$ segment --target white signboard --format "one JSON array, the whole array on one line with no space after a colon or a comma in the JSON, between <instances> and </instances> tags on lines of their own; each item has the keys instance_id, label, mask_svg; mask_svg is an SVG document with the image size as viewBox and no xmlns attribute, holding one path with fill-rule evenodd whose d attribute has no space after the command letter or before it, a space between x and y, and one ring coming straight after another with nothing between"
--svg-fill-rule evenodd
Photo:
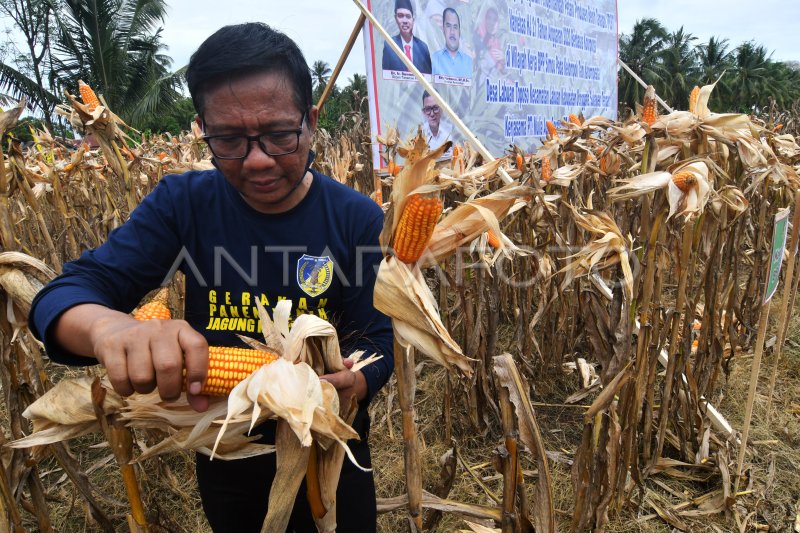
<instances>
[{"instance_id":1,"label":"white signboard","mask_svg":"<svg viewBox=\"0 0 800 533\"><path fill-rule=\"evenodd\" d=\"M367 0L368 7L398 45L459 116L493 154L500 157L512 143L527 152L534 151L546 134L546 120L557 122L571 113L616 118L617 96L617 0ZM364 31L372 130L373 136L383 134L388 126L396 127L404 138L414 134L420 125L433 147L449 139L459 142L463 139L432 98L425 98L423 87L386 43L379 32L367 21ZM386 166L375 144L374 155L375 168Z\"/></svg>"}]
</instances>

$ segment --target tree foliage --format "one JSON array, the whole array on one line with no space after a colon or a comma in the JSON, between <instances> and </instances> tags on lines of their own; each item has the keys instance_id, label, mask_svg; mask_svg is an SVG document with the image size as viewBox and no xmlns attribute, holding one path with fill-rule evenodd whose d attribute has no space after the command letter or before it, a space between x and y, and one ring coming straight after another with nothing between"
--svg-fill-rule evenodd
<instances>
[{"instance_id":1,"label":"tree foliage","mask_svg":"<svg viewBox=\"0 0 800 533\"><path fill-rule=\"evenodd\" d=\"M24 36L28 60L0 61L0 90L15 98L26 97L30 108L50 123L56 102L63 101L64 90L77 94L79 79L85 81L99 93L114 111L135 128L152 122L154 117L167 114L180 102L183 71L170 72L171 60L165 53L161 38L162 25L166 11L166 0L0 0L0 10Z\"/></svg>"},{"instance_id":2,"label":"tree foliage","mask_svg":"<svg viewBox=\"0 0 800 533\"><path fill-rule=\"evenodd\" d=\"M366 115L368 111L368 100L366 76L356 73L348 80L348 84L342 90L337 86L333 87L320 115L318 126L332 132L340 132L347 127L347 119L354 114L361 114ZM313 94L314 101L318 102L326 86L317 84Z\"/></svg>"},{"instance_id":3,"label":"tree foliage","mask_svg":"<svg viewBox=\"0 0 800 533\"><path fill-rule=\"evenodd\" d=\"M751 113L766 109L773 100L781 108L788 108L800 99L800 69L796 63L785 63L772 60L770 52L762 45L751 41L745 42L731 49L727 39L714 36L704 43L698 43L696 37L681 28L671 33L655 18L646 18L637 21L630 34L620 35L619 58L647 83L654 86L658 94L674 108L685 109L688 104L688 96L695 85L700 86L719 81L712 95L711 105L715 110ZM621 69L619 85L620 115L642 101L644 88L625 71Z\"/></svg>"}]
</instances>

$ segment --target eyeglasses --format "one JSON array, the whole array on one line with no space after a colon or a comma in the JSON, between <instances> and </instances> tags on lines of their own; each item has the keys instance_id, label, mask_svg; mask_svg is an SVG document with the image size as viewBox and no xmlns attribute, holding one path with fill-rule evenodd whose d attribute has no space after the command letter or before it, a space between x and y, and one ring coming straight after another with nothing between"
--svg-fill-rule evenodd
<instances>
[{"instance_id":1,"label":"eyeglasses","mask_svg":"<svg viewBox=\"0 0 800 533\"><path fill-rule=\"evenodd\" d=\"M300 125L296 130L279 131L250 136L242 135L204 135L203 138L216 158L224 160L235 160L244 159L249 155L253 141L257 142L261 150L269 156L287 155L296 152L299 146L299 138L303 130L303 124L308 113L306 110L301 117Z\"/></svg>"},{"instance_id":2,"label":"eyeglasses","mask_svg":"<svg viewBox=\"0 0 800 533\"><path fill-rule=\"evenodd\" d=\"M440 113L441 109L438 105L435 105L431 106L427 106L422 108L423 113L428 114Z\"/></svg>"}]
</instances>

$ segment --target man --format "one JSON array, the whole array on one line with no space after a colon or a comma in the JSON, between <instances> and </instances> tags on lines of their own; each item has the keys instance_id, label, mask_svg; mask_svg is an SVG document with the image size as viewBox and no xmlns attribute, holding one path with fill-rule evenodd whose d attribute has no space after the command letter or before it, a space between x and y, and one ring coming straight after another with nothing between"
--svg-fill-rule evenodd
<instances>
[{"instance_id":1,"label":"man","mask_svg":"<svg viewBox=\"0 0 800 533\"><path fill-rule=\"evenodd\" d=\"M427 44L413 35L414 21L414 12L411 0L396 0L394 13L396 22L400 33L394 36L393 40L413 63L416 68L423 74L431 74L431 58ZM409 70L403 62L395 53L387 42L383 45L382 70L405 71Z\"/></svg>"},{"instance_id":2,"label":"man","mask_svg":"<svg viewBox=\"0 0 800 533\"><path fill-rule=\"evenodd\" d=\"M207 39L192 56L186 73L188 87L217 170L166 176L106 243L64 267L64 273L43 289L32 304L31 323L35 335L44 341L51 359L70 364L102 363L115 390L124 395L158 390L163 399L175 399L181 392L182 370L185 366L189 403L200 412L208 407L208 398L197 395L207 373L207 345L241 346L237 333L258 337L259 328L247 328L248 320L222 321L218 317L257 317L254 299L259 298L271 310L282 299L293 300L293 314L312 312L336 325L345 355L360 348L384 358L358 372L344 371L325 376L345 398L355 394L361 406L353 424L363 440L349 443L361 465L369 466L367 403L387 381L393 365L391 323L371 305L383 212L371 200L311 169L310 145L319 110L312 105L311 74L300 49L290 38L261 23L226 26ZM214 532L260 532L275 467L274 454L233 461L212 461L198 454L197 475L204 510ZM345 461L337 495L339 531L375 531L376 508L373 478ZM178 268L186 274L185 320L137 322L127 314L149 290L161 285ZM305 487L299 488L289 530L316 531L305 496ZM274 421L252 431L263 436L262 442L274 442Z\"/></svg>"},{"instance_id":3,"label":"man","mask_svg":"<svg viewBox=\"0 0 800 533\"><path fill-rule=\"evenodd\" d=\"M430 149L436 149L450 139L452 132L452 125L446 121L442 121L442 113L441 109L432 96L426 91L424 91L422 101L423 105L422 109L423 115L426 120L423 125L423 133ZM452 148L443 154L444 158L450 156L452 152Z\"/></svg>"},{"instance_id":4,"label":"man","mask_svg":"<svg viewBox=\"0 0 800 533\"><path fill-rule=\"evenodd\" d=\"M472 78L472 58L459 50L460 44L460 18L457 12L452 8L449 7L444 9L442 17L442 28L445 40L445 47L432 55L432 70L434 75L438 74L455 77Z\"/></svg>"}]
</instances>

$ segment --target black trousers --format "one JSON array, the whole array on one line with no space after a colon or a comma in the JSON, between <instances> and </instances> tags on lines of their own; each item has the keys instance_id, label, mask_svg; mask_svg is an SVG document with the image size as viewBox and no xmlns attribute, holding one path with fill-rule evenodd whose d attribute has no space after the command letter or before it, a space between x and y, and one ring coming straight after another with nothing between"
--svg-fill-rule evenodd
<instances>
[{"instance_id":1,"label":"black trousers","mask_svg":"<svg viewBox=\"0 0 800 533\"><path fill-rule=\"evenodd\" d=\"M235 461L211 460L206 456L198 453L196 465L197 478L204 512L214 533L259 533L267 511L268 495L276 470L275 453ZM375 489L372 472L362 472L345 456L337 492L337 533L375 533L377 517ZM287 532L304 533L317 533L306 495L306 484L304 479L298 491ZM361 407L353 423L353 427L361 437L361 441L347 441L360 466L371 468L371 460L367 439L369 431L369 418L366 407ZM260 442L274 443L275 422L270 421L252 431L264 435Z\"/></svg>"}]
</instances>

